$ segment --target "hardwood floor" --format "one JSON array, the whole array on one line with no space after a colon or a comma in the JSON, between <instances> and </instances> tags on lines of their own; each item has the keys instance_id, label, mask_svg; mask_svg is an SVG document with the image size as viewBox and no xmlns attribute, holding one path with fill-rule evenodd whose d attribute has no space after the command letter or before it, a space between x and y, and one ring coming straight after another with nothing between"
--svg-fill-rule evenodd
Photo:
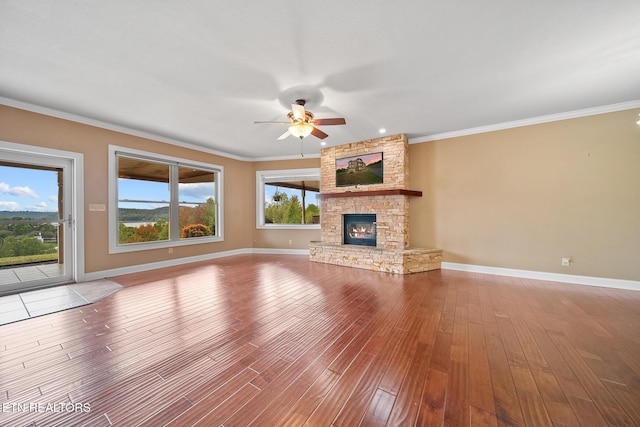
<instances>
[{"instance_id":1,"label":"hardwood floor","mask_svg":"<svg viewBox=\"0 0 640 427\"><path fill-rule=\"evenodd\" d=\"M126 288L92 305L0 326L0 426L109 426L222 426L410 426L414 425L487 426L613 426L640 425L640 292L555 283L442 270L403 276L311 263L306 256L244 255L114 278Z\"/></svg>"}]
</instances>

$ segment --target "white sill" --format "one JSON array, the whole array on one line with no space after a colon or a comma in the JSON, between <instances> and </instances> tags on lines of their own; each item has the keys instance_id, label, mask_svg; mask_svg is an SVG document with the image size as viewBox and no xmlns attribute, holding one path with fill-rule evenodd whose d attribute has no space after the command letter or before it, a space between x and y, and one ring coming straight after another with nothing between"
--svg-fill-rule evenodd
<instances>
[{"instance_id":1,"label":"white sill","mask_svg":"<svg viewBox=\"0 0 640 427\"><path fill-rule=\"evenodd\" d=\"M207 239L199 238L182 239L177 241L161 241L134 243L122 245L118 245L114 248L110 248L109 254L118 253L123 253L140 251L153 250L201 244L221 242L224 241L224 237L212 237Z\"/></svg>"},{"instance_id":2,"label":"white sill","mask_svg":"<svg viewBox=\"0 0 640 427\"><path fill-rule=\"evenodd\" d=\"M282 230L291 229L303 229L307 230L320 229L320 224L264 224L262 225L257 225L256 228L259 229L284 229Z\"/></svg>"}]
</instances>

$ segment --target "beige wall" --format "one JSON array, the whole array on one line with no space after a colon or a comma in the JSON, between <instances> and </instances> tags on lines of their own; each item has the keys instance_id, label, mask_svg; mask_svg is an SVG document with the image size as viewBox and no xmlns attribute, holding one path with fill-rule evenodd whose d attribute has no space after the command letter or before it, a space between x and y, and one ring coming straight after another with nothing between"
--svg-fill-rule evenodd
<instances>
[{"instance_id":1,"label":"beige wall","mask_svg":"<svg viewBox=\"0 0 640 427\"><path fill-rule=\"evenodd\" d=\"M444 261L479 265L640 281L640 126L636 125L638 109L410 145L410 188L424 191L423 197L411 199L411 245L418 247L436 247L444 249ZM561 258L570 256L573 261L570 267L561 267Z\"/></svg>"},{"instance_id":2,"label":"beige wall","mask_svg":"<svg viewBox=\"0 0 640 427\"><path fill-rule=\"evenodd\" d=\"M633 280L640 280L640 129L637 124L638 109L431 142L409 145L410 189L423 191L423 198L410 198L410 241L412 247L436 247L444 250L444 261L509 268ZM0 106L0 140L84 153L85 168L85 271L91 272L242 248L308 249L308 241L320 240L320 230L256 230L255 225L255 172L259 170L293 169L320 166L320 158L262 162L244 162L4 106ZM112 144L221 165L225 168L225 242L178 247L169 255L167 249L108 255L107 212L89 212L89 204L107 204L107 144ZM573 262L569 268L560 266L561 257L572 256Z\"/></svg>"},{"instance_id":3,"label":"beige wall","mask_svg":"<svg viewBox=\"0 0 640 427\"><path fill-rule=\"evenodd\" d=\"M0 140L75 152L84 154L85 269L86 273L200 255L221 251L251 247L255 213L254 197L248 196L255 191L255 180L251 163L231 159L77 123L4 106L0 106ZM166 249L150 250L119 254L108 254L108 212L88 211L89 204L108 204L108 144L128 147L161 154L200 161L224 166L224 204L225 242L175 247L172 255Z\"/></svg>"},{"instance_id":4,"label":"beige wall","mask_svg":"<svg viewBox=\"0 0 640 427\"><path fill-rule=\"evenodd\" d=\"M298 229L282 230L256 229L255 225L256 223L255 217L256 189L255 180L257 171L280 170L310 168L320 168L320 158L302 158L297 159L276 161L262 161L253 163L253 195L252 199L254 215L252 225L254 230L253 239L253 247L258 248L297 249L302 249L309 250L309 241L316 241L320 240L320 229L302 230Z\"/></svg>"}]
</instances>

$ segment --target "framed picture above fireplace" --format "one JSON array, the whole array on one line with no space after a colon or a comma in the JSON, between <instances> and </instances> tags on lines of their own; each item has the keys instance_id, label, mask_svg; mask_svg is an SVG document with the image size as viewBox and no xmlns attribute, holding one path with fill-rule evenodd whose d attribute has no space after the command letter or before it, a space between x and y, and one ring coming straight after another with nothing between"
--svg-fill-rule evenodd
<instances>
[{"instance_id":1,"label":"framed picture above fireplace","mask_svg":"<svg viewBox=\"0 0 640 427\"><path fill-rule=\"evenodd\" d=\"M383 183L383 152L370 153L336 159L336 186L340 187L349 186L377 184Z\"/></svg>"}]
</instances>

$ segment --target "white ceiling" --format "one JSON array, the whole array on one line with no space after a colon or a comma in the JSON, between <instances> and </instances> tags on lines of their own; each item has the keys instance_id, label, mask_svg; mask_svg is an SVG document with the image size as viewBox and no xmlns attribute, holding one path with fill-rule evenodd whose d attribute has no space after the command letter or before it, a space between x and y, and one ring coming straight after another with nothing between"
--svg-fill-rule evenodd
<instances>
[{"instance_id":1,"label":"white ceiling","mask_svg":"<svg viewBox=\"0 0 640 427\"><path fill-rule=\"evenodd\" d=\"M291 104L298 97L307 98L316 118L346 117L347 126L324 126L329 146L379 137L378 128L385 127L388 134L405 133L412 141L427 140L434 135L617 104L636 106L640 97L640 0L493 0L481 1L441 0L326 0L317 2L286 0L219 1L205 0L1 0L0 5L0 95L2 103L71 118L227 154L246 159L299 157L301 141L291 138L275 141L287 128L283 125L255 125L253 120L285 120ZM310 136L303 141L305 155L319 154L319 140Z\"/></svg>"}]
</instances>

